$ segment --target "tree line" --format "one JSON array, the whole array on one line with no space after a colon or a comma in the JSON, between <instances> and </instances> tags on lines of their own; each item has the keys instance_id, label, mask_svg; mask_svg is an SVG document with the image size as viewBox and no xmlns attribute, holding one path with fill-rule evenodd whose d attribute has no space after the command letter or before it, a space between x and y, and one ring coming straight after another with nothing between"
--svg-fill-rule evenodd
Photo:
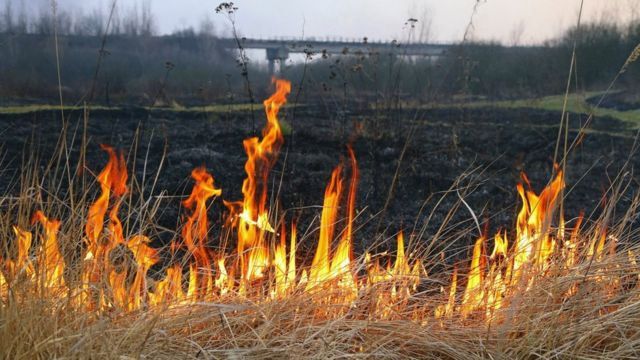
<instances>
[{"instance_id":1,"label":"tree line","mask_svg":"<svg viewBox=\"0 0 640 360\"><path fill-rule=\"evenodd\" d=\"M24 10L24 3L8 0L0 15L0 103L56 102L59 90L69 102L86 100L89 93L93 102L111 105L174 105L197 106L205 104L248 101L246 86L252 85L256 96L267 94L270 75L260 53L250 53L246 70L241 66L237 51L224 49L212 21L207 17L197 29L186 28L164 36L156 35L156 23L147 1L126 11L112 9L106 14L97 10L88 14L73 14L63 11L49 11L28 15ZM401 42L393 54L367 52L355 53L346 49L343 55L328 55L320 49L308 49L306 59L283 62L280 73L302 87L304 101L325 98L371 101L427 100L442 101L463 97L518 98L562 93L565 89L574 40L577 44L577 73L573 84L580 90L598 90L607 86L640 41L640 20L623 26L603 21L570 29L556 39L537 46L511 47L496 43L468 42L454 46L445 56L429 59L403 56ZM640 66L633 63L619 79L617 87L636 90ZM53 29L57 32L63 89L58 88Z\"/></svg>"}]
</instances>

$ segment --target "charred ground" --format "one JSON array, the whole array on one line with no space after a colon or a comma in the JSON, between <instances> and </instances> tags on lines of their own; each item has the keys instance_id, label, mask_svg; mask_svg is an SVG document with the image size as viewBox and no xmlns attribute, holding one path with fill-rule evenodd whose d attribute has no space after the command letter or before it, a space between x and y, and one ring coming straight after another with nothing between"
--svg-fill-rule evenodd
<instances>
[{"instance_id":1,"label":"charred ground","mask_svg":"<svg viewBox=\"0 0 640 360\"><path fill-rule=\"evenodd\" d=\"M492 232L501 227L512 228L520 203L515 188L521 171L526 171L535 190L540 191L551 175L560 113L532 109L462 108L394 111L389 117L370 111L359 111L355 114L344 113L337 117L318 106L285 107L280 117L284 122L285 142L270 180L272 203L286 210L287 219L298 218L301 232L317 230L313 218L319 214L325 187L332 169L346 156L346 144L352 144L359 163L360 177L357 204L359 229L356 234L355 244L357 251L369 246L377 239L389 237L402 228L409 233L421 228L433 210L434 214L422 239L434 234L459 198L456 192L449 192L442 203L435 207L439 199L462 174L470 174L457 188L481 222L488 222ZM224 200L240 200L245 160L242 139L259 134L265 120L262 111L213 113L135 109L99 110L91 112L86 130L87 137L86 164L89 171L97 174L107 159L97 144L106 143L124 150L127 155L129 168L141 182L144 176L145 191L150 192L156 171L162 166L153 194L164 196L163 205L154 220L160 229L153 237L156 244L167 243L176 235L163 229L176 229L184 212L179 202L192 186L189 175L193 167L205 165L214 176L216 186L222 187ZM626 160L631 158L629 170L640 163L640 157L630 154L634 140L634 131L629 124L610 118L596 118L568 161L567 187L570 191L565 202L566 217L571 220L581 211L597 210L602 196ZM18 193L17 183L25 152L37 150L41 171L57 146L62 126L59 112L34 112L27 114L1 115L4 156L4 169L0 182L4 193ZM459 205L447 234L464 246L470 244L477 231L464 233L461 229L475 228L470 211ZM78 159L83 127L83 112L67 113L67 143L71 146L71 159ZM222 224L224 209L218 198L208 210L213 223ZM576 136L578 127L586 121L585 115L572 114L570 118L570 142ZM621 209L628 207L631 198L623 197L619 204ZM300 246L313 246L314 242L308 240ZM397 169L394 191L389 195ZM395 242L379 242L383 248ZM465 194L465 186L472 185Z\"/></svg>"}]
</instances>

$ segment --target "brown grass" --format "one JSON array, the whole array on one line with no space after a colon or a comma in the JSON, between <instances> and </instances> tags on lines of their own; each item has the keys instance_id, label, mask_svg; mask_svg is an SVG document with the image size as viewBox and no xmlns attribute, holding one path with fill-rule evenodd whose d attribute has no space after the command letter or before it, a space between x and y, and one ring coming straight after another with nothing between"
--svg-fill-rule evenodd
<instances>
[{"instance_id":1,"label":"brown grass","mask_svg":"<svg viewBox=\"0 0 640 360\"><path fill-rule=\"evenodd\" d=\"M617 241L618 251L597 259L583 255L579 263L567 270L559 257L553 260L544 274L535 274L536 282L526 290L522 287L513 291L505 305L485 320L483 311L464 317L457 315L441 319L434 318L435 307L447 301L452 267L423 276L417 291L395 302L388 300L389 284L381 284L359 292L354 301L340 303L335 284L329 284L320 291L306 292L300 289L283 299L272 299L267 296L213 296L205 301L170 305L130 312L114 308L107 311L89 311L75 304L73 291L54 294L27 281L17 281L0 293L0 357L15 359L54 358L172 358L403 358L439 358L455 359L490 358L636 358L640 349L640 270L631 259L640 255L637 232L633 226L640 202L634 201L627 213L615 220L607 209L580 235L585 249L603 225L608 227L609 242ZM50 217L64 220L58 237L69 268L67 279L73 279L73 269L78 267L86 210L96 191L89 174L79 175L73 171L77 166L67 157L68 149L75 146L64 131L58 149L49 165L40 171L34 156L27 156L17 186L19 196L1 196L0 228L4 253L10 256L15 252L10 226L17 224L29 229L29 218L34 209L43 209ZM157 229L152 220L160 207L158 198L136 198L129 196L127 202L127 214L123 220L127 232L153 234ZM129 186L134 194L154 187L156 175L148 175L146 182L132 177ZM610 191L609 209L629 184L622 175ZM429 244L424 261L425 268L430 269L441 261ZM464 276L456 296L456 307L461 303ZM427 239L431 244L448 241L442 238ZM566 295L573 288L576 295Z\"/></svg>"}]
</instances>

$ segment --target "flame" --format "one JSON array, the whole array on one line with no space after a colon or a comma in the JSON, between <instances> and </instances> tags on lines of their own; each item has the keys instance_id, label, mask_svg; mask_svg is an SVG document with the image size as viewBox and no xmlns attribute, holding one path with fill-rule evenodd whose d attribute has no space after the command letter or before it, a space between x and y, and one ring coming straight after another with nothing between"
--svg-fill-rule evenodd
<instances>
[{"instance_id":1,"label":"flame","mask_svg":"<svg viewBox=\"0 0 640 360\"><path fill-rule=\"evenodd\" d=\"M34 270L32 262L29 256L32 240L32 234L28 231L22 229L16 226L13 226L13 231L16 237L17 246L18 250L16 259L14 260L9 259L5 260L5 265L8 275L8 279L3 281L9 282L21 275L25 275L29 277L33 275Z\"/></svg>"},{"instance_id":2,"label":"flame","mask_svg":"<svg viewBox=\"0 0 640 360\"><path fill-rule=\"evenodd\" d=\"M559 215L559 228L556 232L557 240L552 234L551 227L558 199L564 184L562 171L558 172L552 182L538 195L524 188L523 182L530 188L530 183L526 175L522 174L523 183L516 184L517 191L523 204L518 214L513 248L509 251L509 242L506 231L497 233L494 237L494 248L487 261L484 248L486 239L483 235L475 241L468 273L466 287L459 307L455 308L455 296L458 274L455 270L451 282L448 302L436 308L434 314L436 318L450 317L457 311L464 319L483 310L486 321L492 321L497 310L504 306L510 294L528 290L536 278L543 276L549 265L550 258L557 252L557 242L564 238L564 218ZM567 266L575 264L577 237L582 217L580 217L564 247L565 259ZM601 253L605 243L602 237L598 242L592 241L593 254Z\"/></svg>"},{"instance_id":3,"label":"flame","mask_svg":"<svg viewBox=\"0 0 640 360\"><path fill-rule=\"evenodd\" d=\"M483 300L484 294L483 290L484 270L485 264L483 250L485 239L484 237L479 237L475 243L466 287L463 296L462 305L460 310L462 315L465 317L478 308Z\"/></svg>"},{"instance_id":4,"label":"flame","mask_svg":"<svg viewBox=\"0 0 640 360\"><path fill-rule=\"evenodd\" d=\"M490 256L491 259L496 259L499 257L506 257L507 253L508 245L508 239L505 232L504 236L499 232L495 235L494 240L494 247L491 255Z\"/></svg>"},{"instance_id":5,"label":"flame","mask_svg":"<svg viewBox=\"0 0 640 360\"><path fill-rule=\"evenodd\" d=\"M209 228L206 203L210 198L220 196L222 193L221 189L215 188L213 176L207 172L204 167L198 167L192 171L191 176L195 182L191 194L183 203L184 207L192 211L185 224L182 229L182 238L188 250L194 256L195 264L190 265L190 276L188 297L197 297L210 292L212 289L211 278L205 274L200 277L199 271L208 272L211 262L206 250L205 245Z\"/></svg>"},{"instance_id":6,"label":"flame","mask_svg":"<svg viewBox=\"0 0 640 360\"><path fill-rule=\"evenodd\" d=\"M306 284L307 290L329 283L336 278L339 289L343 290L344 296L353 297L358 287L351 268L352 258L352 245L353 223L355 215L355 202L357 190L358 176L357 160L352 149L348 147L351 171L351 178L348 191L346 211L347 215L345 228L332 256L331 248L337 223L344 183L342 176L344 168L343 164L339 164L333 171L329 183L326 187L320 223L320 230L318 243L311 266Z\"/></svg>"},{"instance_id":7,"label":"flame","mask_svg":"<svg viewBox=\"0 0 640 360\"><path fill-rule=\"evenodd\" d=\"M560 169L553 181L538 195L531 191L525 191L522 182L516 186L523 204L517 218L516 238L514 251L515 255L512 270L512 284L518 283L522 279L526 269L536 266L543 269L548 258L555 248L555 241L551 238L549 229L559 195L564 186L563 174ZM522 173L523 182L529 184L528 178Z\"/></svg>"},{"instance_id":8,"label":"flame","mask_svg":"<svg viewBox=\"0 0 640 360\"><path fill-rule=\"evenodd\" d=\"M150 240L148 237L141 235L136 235L128 240L127 246L133 254L136 265L136 269L133 282L129 290L128 296L131 301L130 309L137 309L141 307L147 291L147 273L150 268L159 261L158 251L149 246Z\"/></svg>"},{"instance_id":9,"label":"flame","mask_svg":"<svg viewBox=\"0 0 640 360\"><path fill-rule=\"evenodd\" d=\"M449 318L453 315L455 307L456 296L457 286L457 267L454 267L451 283L447 300L448 301L444 304L439 305L435 310L434 315L435 319L445 318ZM444 292L444 289L441 290Z\"/></svg>"},{"instance_id":10,"label":"flame","mask_svg":"<svg viewBox=\"0 0 640 360\"><path fill-rule=\"evenodd\" d=\"M349 145L348 148L351 170L352 171L347 201L347 212L346 227L339 242L331 262L331 270L332 276L340 278L342 287L355 288L355 282L351 273L350 269L352 258L352 244L353 224L355 213L355 206L357 187L359 176L356 158L352 149ZM338 189L338 199L340 196Z\"/></svg>"},{"instance_id":11,"label":"flame","mask_svg":"<svg viewBox=\"0 0 640 360\"><path fill-rule=\"evenodd\" d=\"M221 295L223 296L227 294L233 286L233 276L230 276L227 271L225 265L225 258L220 258L217 262L218 272L218 276L215 280L214 284L217 289L219 289Z\"/></svg>"},{"instance_id":12,"label":"flame","mask_svg":"<svg viewBox=\"0 0 640 360\"><path fill-rule=\"evenodd\" d=\"M318 316L358 316L357 306L362 305L368 319L395 319L408 308L421 322L425 317L436 318L443 326L455 316L466 322L479 318L487 324L503 321L512 314L502 310L515 303L516 296L536 288L537 282L555 272L563 273L575 268L585 256L605 267L607 255L616 253L617 240L601 225L587 242L580 233L584 215L578 216L569 234L563 215L556 212L564 186L563 172L558 170L552 181L537 195L525 174L516 187L521 203L514 232L498 231L492 239L485 234L475 240L465 275L454 265L450 282L440 286L439 304L430 303L428 295L418 289L427 277L422 257L415 255L412 241L407 245L404 231L397 232L395 254L367 252L361 259L353 255L356 214L356 199L359 177L358 164L353 149L348 147L348 161L335 166L325 189L319 228L316 247L311 263L298 262L298 232L295 221L288 225L285 216L279 217L268 208L268 179L284 140L277 116L292 88L287 80L275 80L276 92L264 102L267 122L261 137L248 138L243 142L247 157L241 202L224 202L229 210L230 236L235 236L235 251L210 250L208 204L223 192L214 186L214 177L202 166L190 172L194 183L190 196L182 202L188 213L179 232L180 238L167 247L174 256L182 246L187 249L188 263L170 263L155 282L149 278L149 269L161 261L161 249L154 248L152 239L141 233L126 234L119 213L127 192L128 173L123 153L103 144L102 148L108 155L108 162L96 179L101 191L89 207L84 229L86 246L78 282L65 281L67 269L60 242L63 220L50 219L41 210L34 213L32 223L38 223L35 249L31 250L33 233L14 225L13 256L9 259L0 259L0 294L4 300L8 289L19 280L30 281L53 295L67 293L73 296L72 305L95 311L152 309L204 301L223 301L237 295L250 302L279 301L300 293L312 294L311 300L320 305L313 313ZM605 292L609 298L622 288L620 279L612 279L596 268L594 279L601 284L612 283ZM580 290L577 282L564 288L561 297L563 301ZM628 264L637 270L636 254L628 252ZM489 256L486 248L493 240L493 249ZM417 234L407 233L407 239L414 240Z\"/></svg>"},{"instance_id":13,"label":"flame","mask_svg":"<svg viewBox=\"0 0 640 360\"><path fill-rule=\"evenodd\" d=\"M506 285L504 278L508 278L510 274L510 269L506 270L506 277L502 277L505 270L505 260L507 256L508 242L506 231L502 235L499 231L494 238L494 248L490 258L491 264L489 272L487 276L486 297L487 295L486 306L486 317L490 320L495 310L501 308L502 304L502 300L505 295Z\"/></svg>"},{"instance_id":14,"label":"flame","mask_svg":"<svg viewBox=\"0 0 640 360\"><path fill-rule=\"evenodd\" d=\"M3 296L5 291L6 291L5 289L7 285L7 282L5 277L2 271L0 271L0 296Z\"/></svg>"},{"instance_id":15,"label":"flame","mask_svg":"<svg viewBox=\"0 0 640 360\"><path fill-rule=\"evenodd\" d=\"M57 234L61 224L59 220L51 220L46 217L43 212L38 210L34 214L32 218L32 223L40 222L44 228L44 235L42 241L42 248L38 263L44 265L41 270L45 287L57 287L65 285L63 276L64 270L64 260L58 248Z\"/></svg>"},{"instance_id":16,"label":"flame","mask_svg":"<svg viewBox=\"0 0 640 360\"><path fill-rule=\"evenodd\" d=\"M186 209L194 210L192 214L188 219L182 230L182 236L189 251L196 256L196 260L200 257L206 258L204 247L209 229L206 204L207 200L213 197L221 195L222 191L214 187L214 179L203 166L192 170L191 176L196 182L189 197L182 202Z\"/></svg>"},{"instance_id":17,"label":"flame","mask_svg":"<svg viewBox=\"0 0 640 360\"><path fill-rule=\"evenodd\" d=\"M91 303L89 307L102 307L111 302L122 305L128 302L128 296L125 288L126 272L122 269L114 267L114 262L126 261L122 256L126 254L119 251L112 256L112 251L118 247L122 248L125 241L121 222L118 216L121 198L127 191L128 174L123 152L117 153L114 148L107 145L100 146L108 155L108 162L96 179L100 186L101 192L99 196L89 208L85 229L88 245L85 257L89 263L82 276L86 281L94 284L94 287L85 282L86 290L90 292ZM104 218L108 209L111 196L114 198L114 203L109 213L108 236L103 236ZM104 289L105 282L109 285L110 289Z\"/></svg>"},{"instance_id":18,"label":"flame","mask_svg":"<svg viewBox=\"0 0 640 360\"><path fill-rule=\"evenodd\" d=\"M261 278L269 263L269 255L265 243L265 231L273 234L274 230L269 221L269 215L267 207L268 176L277 158L278 153L284 141L277 115L280 109L286 102L286 96L291 92L291 85L289 81L275 78L276 91L272 96L264 101L267 123L262 133L262 139L252 137L244 140L243 145L248 158L245 164L246 177L242 186L242 191L244 198L241 204L225 202L233 215L238 215L238 240L237 249L242 266L242 277L246 281L256 278ZM235 214L235 208L241 206L242 210L241 214Z\"/></svg>"},{"instance_id":19,"label":"flame","mask_svg":"<svg viewBox=\"0 0 640 360\"><path fill-rule=\"evenodd\" d=\"M584 218L584 212L581 212L577 219L573 229L569 238L565 241L563 249L563 256L566 260L565 261L566 268L570 268L576 264L578 259L578 254L577 254L580 229L582 223Z\"/></svg>"},{"instance_id":20,"label":"flame","mask_svg":"<svg viewBox=\"0 0 640 360\"><path fill-rule=\"evenodd\" d=\"M122 152L118 155L112 147L105 145L100 146L108 154L109 159L107 164L97 177L101 190L101 194L89 208L87 220L85 227L86 236L89 242L89 249L95 256L100 246L100 238L104 225L104 219L109 203L110 194L113 191L115 197L120 197L127 191L126 184L128 176L124 156ZM119 206L118 201L110 213L110 230L113 239L120 241L122 236L122 229L121 224L117 217L117 213Z\"/></svg>"},{"instance_id":21,"label":"flame","mask_svg":"<svg viewBox=\"0 0 640 360\"><path fill-rule=\"evenodd\" d=\"M287 264L286 247L286 228L283 222L281 227L280 236L280 242L276 247L274 253L273 266L274 264L275 280L275 296L280 297L285 296L291 287L290 276L289 271L290 273L289 265ZM293 241L296 241L292 238L292 243L289 248L293 249L293 255L295 252ZM295 274L295 267L292 272Z\"/></svg>"},{"instance_id":22,"label":"flame","mask_svg":"<svg viewBox=\"0 0 640 360\"><path fill-rule=\"evenodd\" d=\"M457 268L454 268L453 276L452 277L452 281L450 289L448 301L444 311L444 315L448 317L452 315L454 309L456 292L457 288Z\"/></svg>"},{"instance_id":23,"label":"flame","mask_svg":"<svg viewBox=\"0 0 640 360\"><path fill-rule=\"evenodd\" d=\"M324 197L323 208L320 223L320 233L317 248L310 269L307 287L311 288L323 283L332 278L330 255L330 243L332 242L339 206L339 201L342 190L343 182L341 176L343 165L339 164L332 172L330 181L326 188Z\"/></svg>"},{"instance_id":24,"label":"flame","mask_svg":"<svg viewBox=\"0 0 640 360\"><path fill-rule=\"evenodd\" d=\"M164 279L156 283L154 291L149 294L150 303L157 306L165 304L180 303L185 297L182 288L182 269L179 265L175 264L167 268Z\"/></svg>"},{"instance_id":25,"label":"flame","mask_svg":"<svg viewBox=\"0 0 640 360\"><path fill-rule=\"evenodd\" d=\"M409 264L405 255L404 237L404 233L402 231L398 233L397 240L397 254L392 273L393 275L402 276L407 275L411 272Z\"/></svg>"}]
</instances>

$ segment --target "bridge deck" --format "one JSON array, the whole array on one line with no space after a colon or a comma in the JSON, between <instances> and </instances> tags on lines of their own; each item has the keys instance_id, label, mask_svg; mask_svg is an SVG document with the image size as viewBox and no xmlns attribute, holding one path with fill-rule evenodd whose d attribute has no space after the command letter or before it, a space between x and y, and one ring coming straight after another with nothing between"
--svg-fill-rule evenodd
<instances>
[{"instance_id":1,"label":"bridge deck","mask_svg":"<svg viewBox=\"0 0 640 360\"><path fill-rule=\"evenodd\" d=\"M338 41L304 40L274 40L252 39L241 39L241 45L246 49L266 49L269 53L269 49L275 53L304 53L311 52L318 53L325 52L331 54L345 54L377 52L378 53L394 53L399 55L420 56L440 56L445 54L449 49L455 45L449 44L412 43L403 44L392 42ZM224 47L231 48L236 48L237 46L235 39L220 39L218 40Z\"/></svg>"}]
</instances>

